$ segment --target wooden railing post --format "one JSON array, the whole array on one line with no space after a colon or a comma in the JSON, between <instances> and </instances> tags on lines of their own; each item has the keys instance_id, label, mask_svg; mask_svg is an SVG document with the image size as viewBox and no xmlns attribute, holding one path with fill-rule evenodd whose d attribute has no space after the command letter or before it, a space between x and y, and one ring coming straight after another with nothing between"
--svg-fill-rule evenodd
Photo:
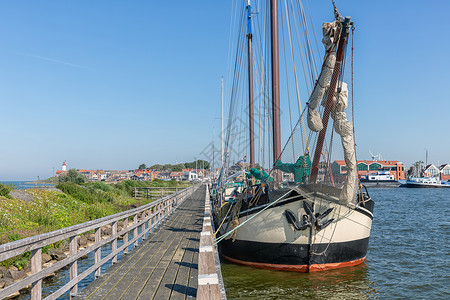
<instances>
[{"instance_id":1,"label":"wooden railing post","mask_svg":"<svg viewBox=\"0 0 450 300\"><path fill-rule=\"evenodd\" d=\"M145 221L143 224L143 233L144 233L142 238L143 238L144 241L147 237L146 235L147 235L146 231L148 227L148 221ZM145 219L146 218L148 214L147 215L147 210L144 210L142 214L142 219Z\"/></svg>"},{"instance_id":2,"label":"wooden railing post","mask_svg":"<svg viewBox=\"0 0 450 300\"><path fill-rule=\"evenodd\" d=\"M39 272L42 268L42 248L37 248L39 249L32 250L31 253L31 273L34 274ZM40 300L42 297L42 279L32 283L31 292L31 299L34 300Z\"/></svg>"},{"instance_id":3,"label":"wooden railing post","mask_svg":"<svg viewBox=\"0 0 450 300\"><path fill-rule=\"evenodd\" d=\"M95 229L95 242L96 244L100 242L101 240L101 227L99 227ZM95 264L99 263L101 260L101 247L100 247L96 250L95 251L95 256L94 254L95 261L94 259ZM101 266L99 266L95 272L95 277L97 277L101 275Z\"/></svg>"},{"instance_id":4,"label":"wooden railing post","mask_svg":"<svg viewBox=\"0 0 450 300\"><path fill-rule=\"evenodd\" d=\"M137 224L138 222L138 214L135 214L133 220L133 225ZM138 229L137 225L134 229L134 238L136 238L138 234ZM138 245L138 241L137 238L134 244L135 247L139 246Z\"/></svg>"},{"instance_id":5,"label":"wooden railing post","mask_svg":"<svg viewBox=\"0 0 450 300\"><path fill-rule=\"evenodd\" d=\"M69 245L70 256L72 256L76 254L78 249L78 244L77 242L78 238L77 236L73 236L68 240L70 240ZM78 276L77 261L76 259L75 261L71 263L70 268L70 281L74 279ZM78 291L78 284L76 284L71 288L70 295L73 296L77 295Z\"/></svg>"},{"instance_id":6,"label":"wooden railing post","mask_svg":"<svg viewBox=\"0 0 450 300\"><path fill-rule=\"evenodd\" d=\"M123 237L123 241L124 245L128 244L129 234L128 230L124 235ZM128 226L128 217L124 219L124 228L126 229ZM127 254L128 252L128 246L126 246L124 250L124 254Z\"/></svg>"},{"instance_id":7,"label":"wooden railing post","mask_svg":"<svg viewBox=\"0 0 450 300\"><path fill-rule=\"evenodd\" d=\"M115 253L117 250L117 238L116 236L112 242L112 253ZM116 221L112 223L112 234L113 236L117 234L117 221ZM117 255L114 255L112 259L112 262L113 264L117 262Z\"/></svg>"}]
</instances>

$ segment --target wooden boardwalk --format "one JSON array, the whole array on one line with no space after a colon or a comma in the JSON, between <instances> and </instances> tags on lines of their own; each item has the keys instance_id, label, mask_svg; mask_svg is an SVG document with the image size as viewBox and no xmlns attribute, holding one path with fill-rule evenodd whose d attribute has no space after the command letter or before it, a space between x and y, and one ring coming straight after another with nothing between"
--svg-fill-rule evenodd
<instances>
[{"instance_id":1,"label":"wooden boardwalk","mask_svg":"<svg viewBox=\"0 0 450 300\"><path fill-rule=\"evenodd\" d=\"M180 299L195 298L197 293L198 259L199 243L203 220L206 187L202 186L182 203L175 213L169 216L167 220L138 247L134 249L127 254L91 284L79 293L74 299Z\"/></svg>"}]
</instances>

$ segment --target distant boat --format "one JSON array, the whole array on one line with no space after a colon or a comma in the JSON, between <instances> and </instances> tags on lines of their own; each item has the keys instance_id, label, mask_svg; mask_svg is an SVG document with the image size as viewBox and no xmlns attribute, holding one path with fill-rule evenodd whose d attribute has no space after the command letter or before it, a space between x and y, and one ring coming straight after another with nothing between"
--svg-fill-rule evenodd
<instances>
[{"instance_id":1,"label":"distant boat","mask_svg":"<svg viewBox=\"0 0 450 300\"><path fill-rule=\"evenodd\" d=\"M391 171L381 171L381 170L374 173L368 174L361 178L360 177L360 181L364 186L369 187L396 187L400 186L400 183L394 178L396 177L389 172Z\"/></svg>"},{"instance_id":2,"label":"distant boat","mask_svg":"<svg viewBox=\"0 0 450 300\"><path fill-rule=\"evenodd\" d=\"M406 187L411 188L450 188L450 183L446 182L447 181L442 181L437 177L410 177L406 182Z\"/></svg>"}]
</instances>

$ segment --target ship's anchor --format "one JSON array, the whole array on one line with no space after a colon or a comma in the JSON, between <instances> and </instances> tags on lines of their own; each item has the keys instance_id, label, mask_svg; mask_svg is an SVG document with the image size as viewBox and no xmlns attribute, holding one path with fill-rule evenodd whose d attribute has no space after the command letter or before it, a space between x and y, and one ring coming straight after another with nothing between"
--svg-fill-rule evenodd
<instances>
[{"instance_id":1,"label":"ship's anchor","mask_svg":"<svg viewBox=\"0 0 450 300\"><path fill-rule=\"evenodd\" d=\"M321 213L315 213L314 215L314 210L312 206L305 201L303 201L303 207L306 213L302 217L302 223L300 224L295 215L291 210L287 209L285 210L284 214L289 224L293 225L294 229L301 231L314 225L317 231L319 231L323 229L333 222L334 218L330 219L323 223L319 222L332 212L333 208L328 208L325 212Z\"/></svg>"}]
</instances>

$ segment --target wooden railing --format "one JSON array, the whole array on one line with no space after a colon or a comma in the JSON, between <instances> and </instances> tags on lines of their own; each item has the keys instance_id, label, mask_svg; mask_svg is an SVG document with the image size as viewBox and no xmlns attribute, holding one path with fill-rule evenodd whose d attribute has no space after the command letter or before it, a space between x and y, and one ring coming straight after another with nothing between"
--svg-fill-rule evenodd
<instances>
[{"instance_id":1,"label":"wooden railing","mask_svg":"<svg viewBox=\"0 0 450 300\"><path fill-rule=\"evenodd\" d=\"M55 299L70 290L70 296L78 294L78 283L94 271L97 278L101 271L101 267L110 260L117 262L118 255L121 251L128 252L130 246L138 246L139 242L147 237L149 233L161 223L168 215L200 186L195 185L140 207L95 220L13 242L0 245L0 262L31 250L31 275L0 290L0 300L31 285L31 300L37 300L42 298L42 281L51 274L67 266L70 267L70 281L44 299ZM67 239L69 240L69 249L70 253L68 257L42 270L42 247ZM90 231L95 231L95 243L78 252L77 239L79 235ZM78 275L77 263L80 258L91 252L95 252L94 265ZM111 225L112 229L112 235L102 238L102 226ZM111 253L101 259L102 246L111 243ZM124 225L122 230L118 232L118 222L123 220ZM117 248L117 240L123 236L123 245ZM129 237L132 231L134 236ZM128 221L132 218L132 224Z\"/></svg>"},{"instance_id":2,"label":"wooden railing","mask_svg":"<svg viewBox=\"0 0 450 300\"><path fill-rule=\"evenodd\" d=\"M210 195L207 186L205 201L205 207L202 231L200 237L200 241L198 261L198 280L197 299L202 300L212 300L221 299L226 300L226 296L221 273L219 257L218 258L217 246L213 245L213 238L214 228L212 220L210 201Z\"/></svg>"},{"instance_id":3,"label":"wooden railing","mask_svg":"<svg viewBox=\"0 0 450 300\"><path fill-rule=\"evenodd\" d=\"M137 199L142 199L144 198L149 199L163 197L170 194L178 192L179 188L177 187L135 187L134 190L134 198Z\"/></svg>"}]
</instances>

